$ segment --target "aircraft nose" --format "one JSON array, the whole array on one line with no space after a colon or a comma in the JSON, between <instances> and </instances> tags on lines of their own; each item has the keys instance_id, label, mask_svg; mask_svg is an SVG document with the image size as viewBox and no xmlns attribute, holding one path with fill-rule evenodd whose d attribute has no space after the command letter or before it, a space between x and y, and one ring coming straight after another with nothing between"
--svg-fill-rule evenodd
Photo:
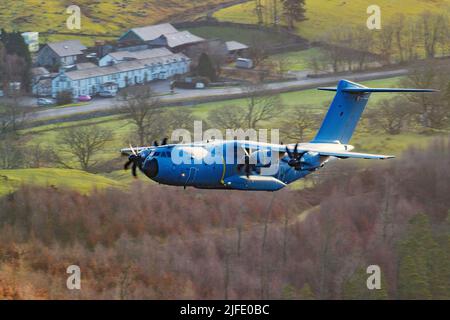
<instances>
[{"instance_id":1,"label":"aircraft nose","mask_svg":"<svg viewBox=\"0 0 450 320\"><path fill-rule=\"evenodd\" d=\"M148 162L149 163L145 165L144 172L149 178L154 178L158 175L159 169L158 161L156 159L152 159Z\"/></svg>"}]
</instances>

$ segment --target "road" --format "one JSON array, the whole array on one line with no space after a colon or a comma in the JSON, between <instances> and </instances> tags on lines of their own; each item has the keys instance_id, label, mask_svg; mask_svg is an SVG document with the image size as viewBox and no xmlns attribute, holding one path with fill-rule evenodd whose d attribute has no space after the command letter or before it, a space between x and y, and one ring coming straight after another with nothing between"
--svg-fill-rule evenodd
<instances>
[{"instance_id":1,"label":"road","mask_svg":"<svg viewBox=\"0 0 450 320\"><path fill-rule=\"evenodd\" d=\"M244 93L242 88L238 87L216 88L192 90L176 89L174 94L170 94L169 86L167 82L161 82L156 85L151 87L160 95L160 99L163 103L168 105L175 104L194 104L212 100L225 100L242 97ZM363 73L356 73L351 75L341 76L335 76L316 78L306 78L292 81L272 83L265 86L266 90L274 92L281 91L285 92L303 90L325 85L335 84L343 77L351 81L363 81L393 77L404 75L408 73L408 69L399 69L395 70ZM76 114L96 112L114 109L119 107L121 102L114 98L97 98L87 104L81 106L52 108L28 113L27 120L38 120L71 116Z\"/></svg>"}]
</instances>

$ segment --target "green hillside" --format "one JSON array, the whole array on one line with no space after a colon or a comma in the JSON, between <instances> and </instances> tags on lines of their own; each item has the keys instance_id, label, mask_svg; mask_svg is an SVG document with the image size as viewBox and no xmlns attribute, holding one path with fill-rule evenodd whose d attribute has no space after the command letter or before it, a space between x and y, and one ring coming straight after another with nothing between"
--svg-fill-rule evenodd
<instances>
[{"instance_id":1,"label":"green hillside","mask_svg":"<svg viewBox=\"0 0 450 320\"><path fill-rule=\"evenodd\" d=\"M297 33L302 36L308 39L315 39L340 26L365 28L367 19L369 15L366 12L368 6L375 4L381 7L382 21L393 21L400 14L407 16L416 16L425 11L436 12L441 13L446 12L450 12L450 0L379 0L375 2L370 0L335 1L329 0L306 0L306 20L297 25ZM217 11L214 15L218 20L254 24L258 22L255 13L255 1L250 1L243 4L237 5ZM262 0L263 6L267 8L271 8L273 0ZM282 7L280 2L277 7Z\"/></svg>"},{"instance_id":2,"label":"green hillside","mask_svg":"<svg viewBox=\"0 0 450 320\"><path fill-rule=\"evenodd\" d=\"M178 0L166 1L150 0L146 1L138 0L104 1L79 0L75 1L55 0L21 0L19 1L0 1L0 27L11 30L46 32L50 31L91 34L120 34L130 27L153 24L181 14L185 17L195 13L203 12L225 1L217 0L207 0L187 1ZM69 16L66 12L67 6L77 4L82 10L81 30L70 31L66 28L66 21ZM67 39L68 36L53 36L49 37L41 36L41 41ZM88 44L92 42L92 38L86 38L84 42Z\"/></svg>"},{"instance_id":3,"label":"green hillside","mask_svg":"<svg viewBox=\"0 0 450 320\"><path fill-rule=\"evenodd\" d=\"M76 170L60 169L40 168L38 169L0 170L0 196L11 192L23 185L48 186L53 186L59 188L65 188L75 190L85 194L95 189L102 189L114 187L121 187L121 184L111 179L98 175Z\"/></svg>"}]
</instances>

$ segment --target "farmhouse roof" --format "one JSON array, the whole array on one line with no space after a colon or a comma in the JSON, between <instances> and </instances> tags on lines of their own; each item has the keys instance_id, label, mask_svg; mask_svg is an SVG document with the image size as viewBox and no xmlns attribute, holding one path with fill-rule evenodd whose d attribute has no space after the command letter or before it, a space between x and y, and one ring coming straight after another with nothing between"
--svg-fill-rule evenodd
<instances>
[{"instance_id":1,"label":"farmhouse roof","mask_svg":"<svg viewBox=\"0 0 450 320\"><path fill-rule=\"evenodd\" d=\"M193 34L188 31L179 31L181 32L177 32L168 34L164 34L167 40L167 43L170 48L174 48L183 45L201 42L205 40L204 39Z\"/></svg>"},{"instance_id":2,"label":"farmhouse roof","mask_svg":"<svg viewBox=\"0 0 450 320\"><path fill-rule=\"evenodd\" d=\"M158 38L163 35L178 32L178 30L170 24L169 23L166 23L162 24L148 26L135 28L129 30L133 32L140 38L144 41L149 41L154 40Z\"/></svg>"},{"instance_id":3,"label":"farmhouse roof","mask_svg":"<svg viewBox=\"0 0 450 320\"><path fill-rule=\"evenodd\" d=\"M110 56L117 60L134 59L138 59L138 60L158 57L170 55L172 54L172 52L166 48L159 48L155 49L148 49L137 51L122 51L112 52L108 54Z\"/></svg>"},{"instance_id":4,"label":"farmhouse roof","mask_svg":"<svg viewBox=\"0 0 450 320\"><path fill-rule=\"evenodd\" d=\"M230 51L244 50L249 48L248 46L242 43L235 41L227 41L226 44L227 50Z\"/></svg>"},{"instance_id":5,"label":"farmhouse roof","mask_svg":"<svg viewBox=\"0 0 450 320\"><path fill-rule=\"evenodd\" d=\"M97 66L97 65L91 62L83 62L85 63L80 63L76 64L77 71L78 70L83 70L87 69L96 68Z\"/></svg>"},{"instance_id":6,"label":"farmhouse roof","mask_svg":"<svg viewBox=\"0 0 450 320\"><path fill-rule=\"evenodd\" d=\"M46 44L59 56L62 57L70 56L79 55L83 54L83 50L84 50L88 49L78 40L66 40L68 41L55 42Z\"/></svg>"}]
</instances>

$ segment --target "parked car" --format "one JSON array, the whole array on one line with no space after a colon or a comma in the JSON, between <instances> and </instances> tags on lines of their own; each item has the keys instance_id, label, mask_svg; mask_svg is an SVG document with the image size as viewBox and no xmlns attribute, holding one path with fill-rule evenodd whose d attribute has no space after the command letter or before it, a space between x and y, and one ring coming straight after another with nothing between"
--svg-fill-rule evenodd
<instances>
[{"instance_id":1,"label":"parked car","mask_svg":"<svg viewBox=\"0 0 450 320\"><path fill-rule=\"evenodd\" d=\"M92 100L92 97L89 95L81 95L78 97L78 101L81 102L87 102Z\"/></svg>"},{"instance_id":2,"label":"parked car","mask_svg":"<svg viewBox=\"0 0 450 320\"><path fill-rule=\"evenodd\" d=\"M56 105L56 101L52 99L46 98L38 98L37 102L38 106L51 106Z\"/></svg>"},{"instance_id":3,"label":"parked car","mask_svg":"<svg viewBox=\"0 0 450 320\"><path fill-rule=\"evenodd\" d=\"M99 94L101 97L115 97L117 95L117 91L113 90L103 90L105 91L100 91Z\"/></svg>"},{"instance_id":4,"label":"parked car","mask_svg":"<svg viewBox=\"0 0 450 320\"><path fill-rule=\"evenodd\" d=\"M203 89L207 87L209 85L210 81L205 77L201 77L197 76L198 77L185 77L181 79L173 81L171 84L172 89L173 88L192 89Z\"/></svg>"},{"instance_id":5,"label":"parked car","mask_svg":"<svg viewBox=\"0 0 450 320\"><path fill-rule=\"evenodd\" d=\"M237 68L246 69L252 69L254 66L253 61L252 59L242 58L238 58L236 61L236 66Z\"/></svg>"}]
</instances>

